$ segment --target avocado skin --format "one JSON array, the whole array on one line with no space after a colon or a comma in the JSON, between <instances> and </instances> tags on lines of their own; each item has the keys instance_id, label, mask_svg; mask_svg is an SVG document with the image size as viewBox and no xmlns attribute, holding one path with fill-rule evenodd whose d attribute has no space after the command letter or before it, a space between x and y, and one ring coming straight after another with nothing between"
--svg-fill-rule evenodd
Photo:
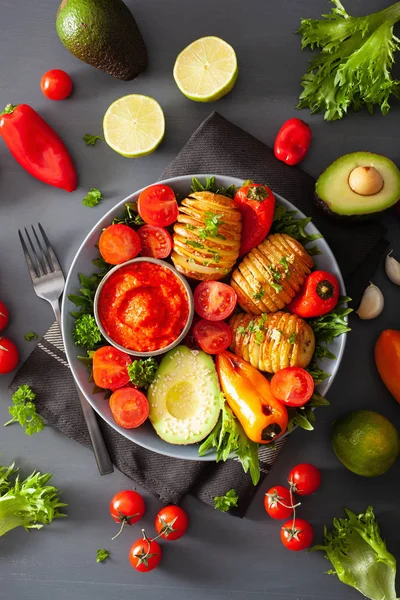
<instances>
[{"instance_id":1,"label":"avocado skin","mask_svg":"<svg viewBox=\"0 0 400 600\"><path fill-rule=\"evenodd\" d=\"M105 72L119 79L127 81L133 79L145 69L148 61L146 48L138 26L131 12L122 0L63 0L58 9L56 23L57 32L62 43L72 54L84 62Z\"/></svg>"}]
</instances>

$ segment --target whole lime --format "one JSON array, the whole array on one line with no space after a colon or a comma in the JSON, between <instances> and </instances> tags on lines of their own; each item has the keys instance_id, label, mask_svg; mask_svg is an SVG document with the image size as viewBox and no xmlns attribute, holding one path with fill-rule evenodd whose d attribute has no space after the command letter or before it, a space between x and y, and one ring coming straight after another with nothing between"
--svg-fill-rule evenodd
<instances>
[{"instance_id":1,"label":"whole lime","mask_svg":"<svg viewBox=\"0 0 400 600\"><path fill-rule=\"evenodd\" d=\"M374 477L385 473L396 461L400 452L400 440L398 432L387 418L375 412L367 410L357 410L346 415L334 423L332 433L332 446L337 457L347 469L359 475L367 477Z\"/></svg>"}]
</instances>

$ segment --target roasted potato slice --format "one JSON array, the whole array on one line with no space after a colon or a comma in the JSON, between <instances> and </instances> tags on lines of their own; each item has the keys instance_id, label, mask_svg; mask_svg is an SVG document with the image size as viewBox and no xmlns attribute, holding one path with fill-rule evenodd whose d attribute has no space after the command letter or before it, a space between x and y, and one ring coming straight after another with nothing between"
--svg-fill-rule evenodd
<instances>
[{"instance_id":1,"label":"roasted potato slice","mask_svg":"<svg viewBox=\"0 0 400 600\"><path fill-rule=\"evenodd\" d=\"M191 278L201 280L217 280L226 276L232 269L237 259L240 247L242 222L240 213L231 199L225 196L208 192L196 192L183 200L179 208L179 213L177 222L174 226L173 242L174 246L171 258L177 270Z\"/></svg>"},{"instance_id":2,"label":"roasted potato slice","mask_svg":"<svg viewBox=\"0 0 400 600\"><path fill-rule=\"evenodd\" d=\"M302 245L288 234L269 234L266 239L248 253L233 272L231 279L231 285L237 292L239 305L247 312L257 314L275 312L282 309L289 304L299 290L314 264L313 260Z\"/></svg>"},{"instance_id":3,"label":"roasted potato slice","mask_svg":"<svg viewBox=\"0 0 400 600\"><path fill-rule=\"evenodd\" d=\"M231 316L230 325L232 333L232 339L231 350L239 356L246 360L259 370L274 373L288 366L297 366L306 367L311 361L315 348L315 339L313 330L304 320L293 314L280 311L269 315L265 313L260 316L254 316L247 313L241 313Z\"/></svg>"}]
</instances>

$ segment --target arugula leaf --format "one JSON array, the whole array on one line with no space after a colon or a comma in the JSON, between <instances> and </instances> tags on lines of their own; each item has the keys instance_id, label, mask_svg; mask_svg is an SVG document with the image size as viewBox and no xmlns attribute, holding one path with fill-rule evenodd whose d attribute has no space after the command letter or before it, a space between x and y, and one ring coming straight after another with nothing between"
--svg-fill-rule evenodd
<instances>
[{"instance_id":1,"label":"arugula leaf","mask_svg":"<svg viewBox=\"0 0 400 600\"><path fill-rule=\"evenodd\" d=\"M96 291L99 284L102 279L111 267L112 266L108 264L100 257L97 259L92 260L93 265L101 269L90 277L89 277L81 273L79 275L79 279L81 286L79 290L79 294L69 294L67 298L81 310L71 312L73 317L78 318L83 314L87 313L92 314L93 312L93 302Z\"/></svg>"},{"instance_id":2,"label":"arugula leaf","mask_svg":"<svg viewBox=\"0 0 400 600\"><path fill-rule=\"evenodd\" d=\"M232 184L226 188L223 187L219 188L216 186L215 176L210 177L206 179L204 184L201 183L200 180L195 177L192 178L192 182L190 190L190 193L192 193L204 191L208 191L213 193L217 193L223 195L233 198L236 193L238 188Z\"/></svg>"},{"instance_id":3,"label":"arugula leaf","mask_svg":"<svg viewBox=\"0 0 400 600\"><path fill-rule=\"evenodd\" d=\"M216 496L214 499L215 509L223 512L227 512L232 508L238 507L238 503L239 497L236 490L232 488L223 496Z\"/></svg>"},{"instance_id":4,"label":"arugula leaf","mask_svg":"<svg viewBox=\"0 0 400 600\"><path fill-rule=\"evenodd\" d=\"M373 507L369 506L364 513L357 515L349 509L343 508L347 518L334 518L332 529L324 528L324 544L315 546L311 550L322 550L325 554L325 558L331 562L334 568L327 573L336 575L344 583L358 590L363 596L373 600L396 600L397 596L395 588L396 566L396 559L387 549L374 514Z\"/></svg>"},{"instance_id":5,"label":"arugula leaf","mask_svg":"<svg viewBox=\"0 0 400 600\"><path fill-rule=\"evenodd\" d=\"M314 379L315 385L317 385L327 378L330 377L331 374L319 368L317 364L315 359L313 359L313 360L310 364L306 369Z\"/></svg>"},{"instance_id":6,"label":"arugula leaf","mask_svg":"<svg viewBox=\"0 0 400 600\"><path fill-rule=\"evenodd\" d=\"M354 311L352 308L341 306L345 303L351 301L351 298L345 297L340 297L337 306L331 312L327 314L308 321L315 334L316 342L315 356L320 358L325 357L332 359L337 358L333 353L329 351L325 344L331 344L334 338L352 330L345 319L345 317Z\"/></svg>"},{"instance_id":7,"label":"arugula leaf","mask_svg":"<svg viewBox=\"0 0 400 600\"><path fill-rule=\"evenodd\" d=\"M103 137L97 135L85 134L82 138L86 145L90 146L94 146L97 142L98 140L102 140L105 138L101 138Z\"/></svg>"},{"instance_id":8,"label":"arugula leaf","mask_svg":"<svg viewBox=\"0 0 400 600\"><path fill-rule=\"evenodd\" d=\"M314 245L312 246L307 248L307 252L310 256L321 255L324 253L316 246L318 245Z\"/></svg>"},{"instance_id":9,"label":"arugula leaf","mask_svg":"<svg viewBox=\"0 0 400 600\"><path fill-rule=\"evenodd\" d=\"M249 472L254 485L257 484L260 478L260 471L258 457L258 444L250 440L245 433L240 424L233 414L230 408L224 400L223 394L221 392L221 401L223 402L219 419L216 425L209 435L203 442L199 448L199 455L201 456L214 447L216 451L216 462L225 461L229 458L231 454L241 462L244 472Z\"/></svg>"},{"instance_id":10,"label":"arugula leaf","mask_svg":"<svg viewBox=\"0 0 400 600\"><path fill-rule=\"evenodd\" d=\"M102 341L102 335L93 316L89 314L82 314L76 321L72 334L74 339L75 345L81 346L89 350L93 349L96 345Z\"/></svg>"},{"instance_id":11,"label":"arugula leaf","mask_svg":"<svg viewBox=\"0 0 400 600\"><path fill-rule=\"evenodd\" d=\"M38 334L32 331L30 331L24 335L24 339L27 341L31 341L35 339L38 339Z\"/></svg>"},{"instance_id":12,"label":"arugula leaf","mask_svg":"<svg viewBox=\"0 0 400 600\"><path fill-rule=\"evenodd\" d=\"M103 197L103 196L99 189L95 188L91 188L87 195L83 198L82 203L84 206L89 207L94 207L98 205L101 199L102 201Z\"/></svg>"},{"instance_id":13,"label":"arugula leaf","mask_svg":"<svg viewBox=\"0 0 400 600\"><path fill-rule=\"evenodd\" d=\"M287 407L289 419L287 429L289 433L297 426L310 431L314 430L314 426L312 424L316 419L315 415L311 407L308 409L308 405L298 408Z\"/></svg>"},{"instance_id":14,"label":"arugula leaf","mask_svg":"<svg viewBox=\"0 0 400 600\"><path fill-rule=\"evenodd\" d=\"M310 400L307 404L307 406L311 407L328 406L330 405L330 402L325 398L323 396L316 392L314 392L313 395Z\"/></svg>"},{"instance_id":15,"label":"arugula leaf","mask_svg":"<svg viewBox=\"0 0 400 600\"><path fill-rule=\"evenodd\" d=\"M137 203L133 202L126 202L125 205L122 216L120 217L115 217L112 222L112 224L125 224L129 226L140 226L145 223L138 213L137 208Z\"/></svg>"},{"instance_id":16,"label":"arugula leaf","mask_svg":"<svg viewBox=\"0 0 400 600\"><path fill-rule=\"evenodd\" d=\"M12 396L12 404L9 408L9 414L13 418L3 425L7 426L12 423L17 422L23 427L27 435L32 435L38 433L46 427L43 419L37 412L34 402L36 395L28 385L21 385Z\"/></svg>"},{"instance_id":17,"label":"arugula leaf","mask_svg":"<svg viewBox=\"0 0 400 600\"><path fill-rule=\"evenodd\" d=\"M320 234L306 234L305 227L311 222L311 217L299 218L301 219L295 218L297 211L290 211L281 205L276 205L272 227L272 231L275 233L285 233L291 236L300 242L304 246L314 240L324 237Z\"/></svg>"},{"instance_id":18,"label":"arugula leaf","mask_svg":"<svg viewBox=\"0 0 400 600\"><path fill-rule=\"evenodd\" d=\"M97 549L96 561L97 563L102 562L107 559L110 555L109 551L108 551L105 549L99 549L98 551Z\"/></svg>"},{"instance_id":19,"label":"arugula leaf","mask_svg":"<svg viewBox=\"0 0 400 600\"><path fill-rule=\"evenodd\" d=\"M153 358L151 357L146 359L138 359L133 361L127 368L130 379L133 384L139 388L147 390L153 382L155 378L158 367L158 362Z\"/></svg>"},{"instance_id":20,"label":"arugula leaf","mask_svg":"<svg viewBox=\"0 0 400 600\"><path fill-rule=\"evenodd\" d=\"M375 105L380 106L381 111L385 116L390 109L389 98L392 94L400 98L400 82L392 78L391 71L394 61L394 52L400 48L399 40L393 33L393 26L400 18L400 6L399 1L382 11L361 17L353 17L348 14L340 0L331 0L333 5L331 13L322 16L320 20L302 19L298 33L302 35L302 50L308 46L312 49L319 48L320 52L310 63L309 71L302 78L303 91L300 96L298 108L309 108L312 113L323 111L326 120L341 119L351 107L355 112L365 105L371 114Z\"/></svg>"},{"instance_id":21,"label":"arugula leaf","mask_svg":"<svg viewBox=\"0 0 400 600\"><path fill-rule=\"evenodd\" d=\"M27 530L33 528L40 529L45 524L49 524L56 518L67 516L58 510L67 505L60 502L58 488L47 484L53 475L45 474L35 471L22 482L19 477L12 479L17 470L12 464L9 468L0 466L0 507L0 537L16 527L22 526Z\"/></svg>"}]
</instances>

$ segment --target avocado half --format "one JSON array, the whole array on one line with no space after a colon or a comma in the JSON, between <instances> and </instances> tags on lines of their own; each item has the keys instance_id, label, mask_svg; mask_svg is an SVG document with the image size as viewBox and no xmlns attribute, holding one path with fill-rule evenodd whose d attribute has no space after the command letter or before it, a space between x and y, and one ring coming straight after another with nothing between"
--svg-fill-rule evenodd
<instances>
[{"instance_id":1,"label":"avocado half","mask_svg":"<svg viewBox=\"0 0 400 600\"><path fill-rule=\"evenodd\" d=\"M334 217L351 219L367 216L384 210L396 204L400 197L400 172L396 165L389 159L381 155L363 151L344 155L333 162L318 178L315 188L315 201L317 206L330 216Z\"/></svg>"},{"instance_id":2,"label":"avocado half","mask_svg":"<svg viewBox=\"0 0 400 600\"><path fill-rule=\"evenodd\" d=\"M132 80L147 67L147 51L139 29L131 12L122 0L62 0L57 12L56 27L59 38L65 47L75 56L84 62L122 80Z\"/></svg>"}]
</instances>

